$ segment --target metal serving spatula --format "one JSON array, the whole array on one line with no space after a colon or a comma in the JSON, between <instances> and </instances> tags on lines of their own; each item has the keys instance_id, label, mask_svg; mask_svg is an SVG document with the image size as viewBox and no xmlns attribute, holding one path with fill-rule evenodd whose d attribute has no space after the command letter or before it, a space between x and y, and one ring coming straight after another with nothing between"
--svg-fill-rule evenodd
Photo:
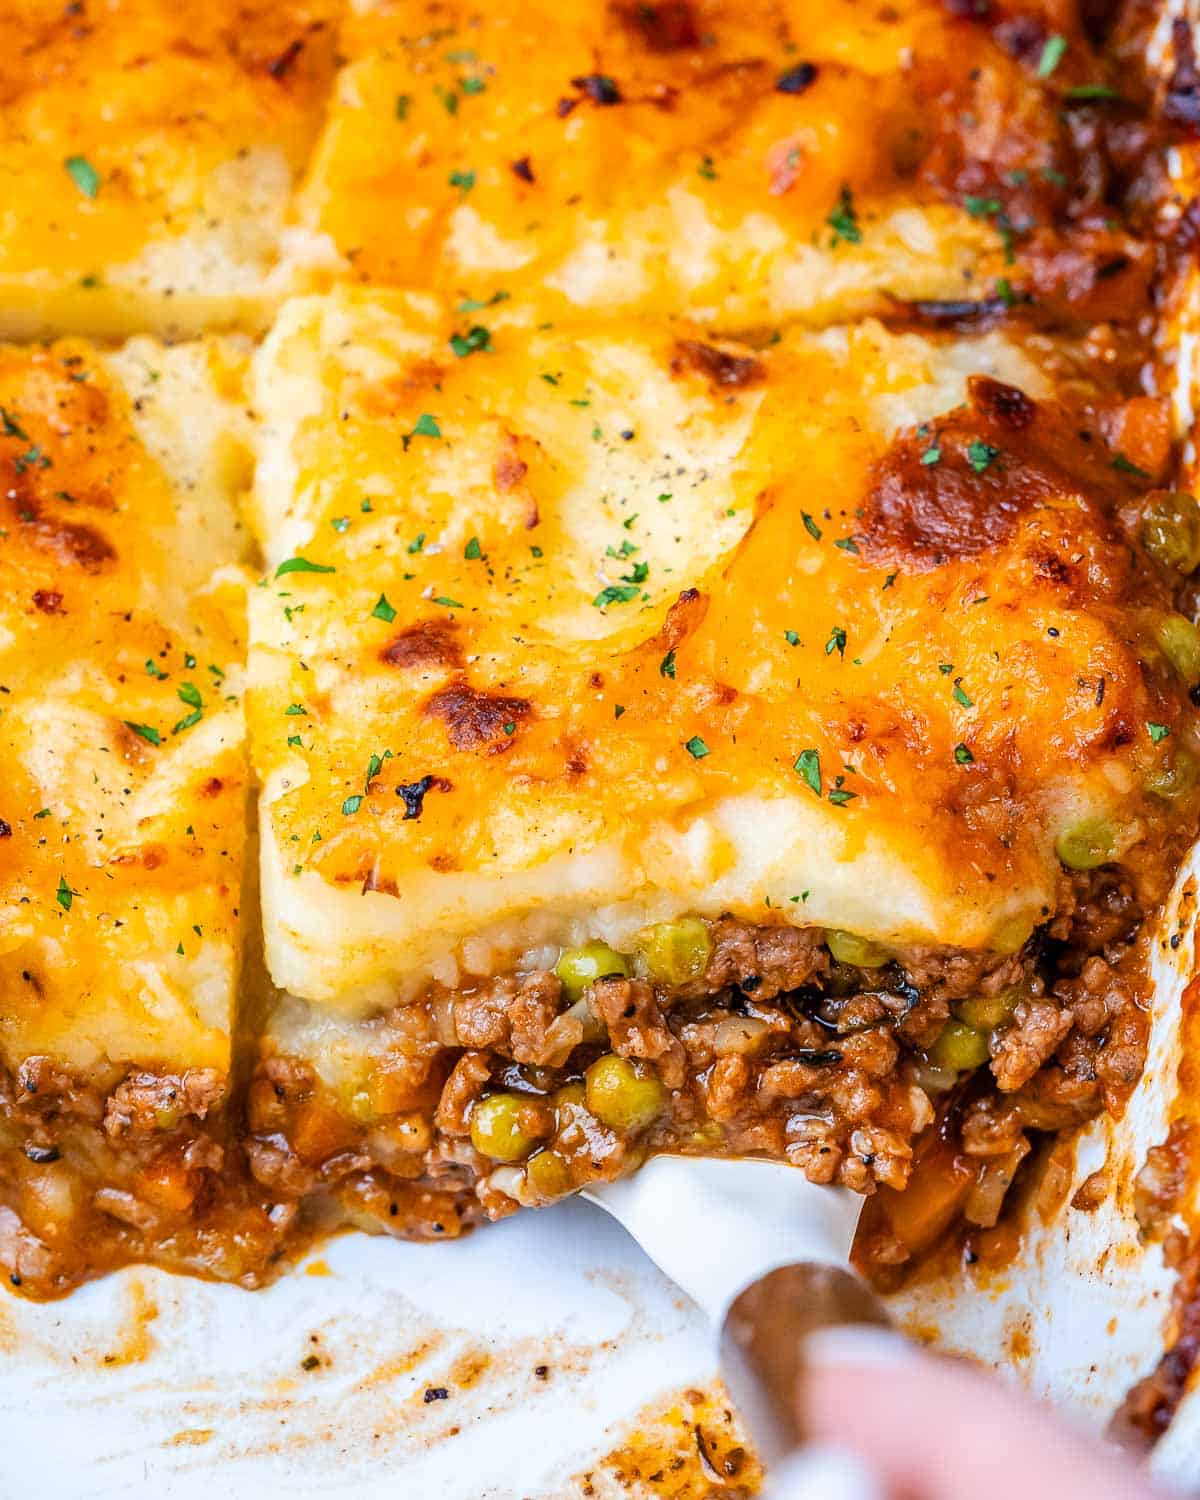
<instances>
[{"instance_id":1,"label":"metal serving spatula","mask_svg":"<svg viewBox=\"0 0 1200 1500\"><path fill-rule=\"evenodd\" d=\"M849 1266L849 1254L863 1200L846 1190L810 1184L798 1169L766 1160L715 1160L698 1157L659 1156L628 1177L589 1188L582 1195L617 1219L665 1274L702 1307L716 1334L721 1372L761 1457L776 1475L770 1493L793 1500L810 1493L827 1500L848 1500L873 1493L868 1480L845 1465L838 1480L824 1474L817 1488L788 1480L788 1458L806 1439L797 1426L795 1397L805 1335L838 1323L889 1323L881 1303Z\"/></svg>"}]
</instances>

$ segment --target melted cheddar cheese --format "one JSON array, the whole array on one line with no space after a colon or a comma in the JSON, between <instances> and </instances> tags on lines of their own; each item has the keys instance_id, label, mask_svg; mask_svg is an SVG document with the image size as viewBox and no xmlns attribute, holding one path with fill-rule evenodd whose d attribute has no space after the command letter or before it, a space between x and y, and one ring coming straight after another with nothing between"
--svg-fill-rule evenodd
<instances>
[{"instance_id":1,"label":"melted cheddar cheese","mask_svg":"<svg viewBox=\"0 0 1200 1500\"><path fill-rule=\"evenodd\" d=\"M9 0L0 17L0 335L20 338L58 332L110 336L149 330L193 332L212 325L261 324L278 290L273 283L293 178L306 160L330 81L337 0L296 0L251 8L231 0L93 0L73 6L58 0Z\"/></svg>"},{"instance_id":2,"label":"melted cheddar cheese","mask_svg":"<svg viewBox=\"0 0 1200 1500\"><path fill-rule=\"evenodd\" d=\"M0 348L0 849L0 1057L13 1069L37 1055L83 1074L110 1064L227 1069L241 945L239 916L247 789L240 702L245 539L234 500L246 477L246 452L237 405L245 351L228 344L168 348L141 338L109 355L77 340L39 349Z\"/></svg>"},{"instance_id":3,"label":"melted cheddar cheese","mask_svg":"<svg viewBox=\"0 0 1200 1500\"><path fill-rule=\"evenodd\" d=\"M685 312L728 330L783 317L825 321L892 308L895 299L1010 302L1034 284L1043 303L1064 297L1117 307L1130 281L1143 285L1150 262L1144 249L1074 203L1086 157L1089 182L1102 193L1113 166L1076 128L1078 91L1104 75L1065 10L1015 16L921 0L874 6L851 0L698 0L657 4L545 3L480 8L468 0L377 0L355 8L342 31L344 66L297 211L300 223L330 238L350 279L482 298L500 290L533 297L542 316L562 304L612 311ZM1041 62L1053 34L1053 71Z\"/></svg>"},{"instance_id":4,"label":"melted cheddar cheese","mask_svg":"<svg viewBox=\"0 0 1200 1500\"><path fill-rule=\"evenodd\" d=\"M1164 457L1118 453L1112 436L1136 428L1094 402L1082 377L1059 382L1071 414L1051 401L1052 347L989 335L969 342L889 332L878 324L785 334L757 349L636 322L520 327L496 309L465 316L424 297L349 294L289 304L258 357L255 400L262 422L256 505L270 571L252 598L250 711L253 751L263 783L263 880L268 961L276 982L305 998L355 1009L384 1003L415 978L490 971L500 955L598 932L620 948L644 924L688 911L847 928L892 946L1017 947L1056 905L1058 832L1089 816L1111 821L1118 856L1141 840L1154 813L1141 789L1183 700L1152 639L1167 597L1130 550L1117 513L1146 486L1128 471Z\"/></svg>"}]
</instances>

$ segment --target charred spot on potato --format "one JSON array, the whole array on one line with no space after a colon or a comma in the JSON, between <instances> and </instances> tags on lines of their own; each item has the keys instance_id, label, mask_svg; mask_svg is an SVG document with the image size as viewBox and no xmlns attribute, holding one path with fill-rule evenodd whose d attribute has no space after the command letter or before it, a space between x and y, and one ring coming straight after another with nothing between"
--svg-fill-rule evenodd
<instances>
[{"instance_id":1,"label":"charred spot on potato","mask_svg":"<svg viewBox=\"0 0 1200 1500\"><path fill-rule=\"evenodd\" d=\"M529 700L479 691L462 679L426 699L423 712L444 722L451 744L457 749L471 751L485 748L495 752L507 748L512 742L518 724L532 716L533 707Z\"/></svg>"},{"instance_id":2,"label":"charred spot on potato","mask_svg":"<svg viewBox=\"0 0 1200 1500\"><path fill-rule=\"evenodd\" d=\"M429 619L408 627L393 639L381 652L381 659L389 665L402 668L428 668L441 667L456 669L464 666L464 659L457 635L457 628L453 620Z\"/></svg>"}]
</instances>

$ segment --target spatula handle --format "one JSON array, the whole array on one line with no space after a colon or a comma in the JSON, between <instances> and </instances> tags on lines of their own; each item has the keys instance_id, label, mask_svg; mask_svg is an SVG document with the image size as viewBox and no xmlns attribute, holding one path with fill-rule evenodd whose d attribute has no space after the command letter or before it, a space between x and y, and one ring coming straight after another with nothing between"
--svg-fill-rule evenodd
<instances>
[{"instance_id":1,"label":"spatula handle","mask_svg":"<svg viewBox=\"0 0 1200 1500\"><path fill-rule=\"evenodd\" d=\"M731 1303L722 1327L720 1351L723 1377L746 1420L759 1451L769 1464L813 1437L800 1430L797 1393L803 1366L803 1343L808 1334L836 1324L863 1323L887 1326L889 1321L877 1296L849 1269L802 1262L773 1270L747 1287Z\"/></svg>"}]
</instances>

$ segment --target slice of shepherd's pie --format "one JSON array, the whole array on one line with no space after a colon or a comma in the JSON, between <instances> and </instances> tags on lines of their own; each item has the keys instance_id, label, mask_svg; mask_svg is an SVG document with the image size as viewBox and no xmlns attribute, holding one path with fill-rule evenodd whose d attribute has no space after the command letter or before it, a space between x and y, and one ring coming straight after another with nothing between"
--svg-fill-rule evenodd
<instances>
[{"instance_id":1,"label":"slice of shepherd's pie","mask_svg":"<svg viewBox=\"0 0 1200 1500\"><path fill-rule=\"evenodd\" d=\"M185 1221L208 1172L221 1164L195 1126L220 1107L228 1085L241 949L241 908L248 780L241 706L247 543L235 502L249 469L241 396L246 348L230 341L174 347L141 338L110 354L77 339L39 348L0 347L0 900L0 1251L16 1285L27 1279L43 1293L77 1280L80 1269L138 1253Z\"/></svg>"},{"instance_id":2,"label":"slice of shepherd's pie","mask_svg":"<svg viewBox=\"0 0 1200 1500\"><path fill-rule=\"evenodd\" d=\"M1167 403L1145 396L1115 334L1095 331L1085 347L1041 339L924 337L866 324L739 345L681 326L596 322L528 327L415 296L346 293L288 304L257 358L256 405L262 424L256 507L270 571L252 599L250 725L262 793L262 868L267 961L285 997L269 1027L250 1104L252 1170L277 1191L329 1187L405 1233L445 1234L476 1214L549 1199L661 1147L784 1155L819 1181L904 1186L916 1136L953 1100L967 1153L949 1177L950 1197L991 1223L1034 1130L1070 1125L1125 1097L1145 1055L1141 915L1159 900L1195 824L1197 786L1187 694L1200 680L1200 635L1173 603L1192 506L1155 487L1172 455ZM883 1237L881 1260L913 1248Z\"/></svg>"},{"instance_id":3,"label":"slice of shepherd's pie","mask_svg":"<svg viewBox=\"0 0 1200 1500\"><path fill-rule=\"evenodd\" d=\"M346 60L298 208L299 222L330 237L351 279L481 298L499 291L530 298L533 315L550 316L561 302L595 310L691 314L728 331L788 317L828 323L915 299L935 319L993 316L1033 299L1039 316L1112 317L1139 305L1155 258L1129 231L1154 208L1156 180L1129 105L1141 88L1131 58L1112 79L1068 6L989 6L918 0L878 7L853 0L670 0L666 3L534 3L480 7L469 0L366 0L348 15L339 44Z\"/></svg>"},{"instance_id":4,"label":"slice of shepherd's pie","mask_svg":"<svg viewBox=\"0 0 1200 1500\"><path fill-rule=\"evenodd\" d=\"M272 305L289 195L318 128L331 78L338 0L290 0L256 7L233 0L5 0L0 21L0 338L63 333L118 337L141 331L193 333L215 326L262 326Z\"/></svg>"}]
</instances>

